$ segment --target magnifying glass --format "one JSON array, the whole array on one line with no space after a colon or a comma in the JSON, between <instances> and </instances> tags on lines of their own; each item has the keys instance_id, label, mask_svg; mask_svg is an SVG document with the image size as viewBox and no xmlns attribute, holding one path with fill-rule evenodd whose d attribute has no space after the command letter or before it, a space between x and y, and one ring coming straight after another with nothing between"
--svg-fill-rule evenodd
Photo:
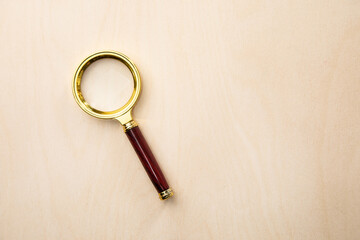
<instances>
[{"instance_id":1,"label":"magnifying glass","mask_svg":"<svg viewBox=\"0 0 360 240\"><path fill-rule=\"evenodd\" d=\"M94 117L101 119L113 119L117 120L121 123L126 134L148 175L159 194L159 199L164 200L173 196L173 191L169 186L150 148L141 132L139 127L132 117L132 110L139 96L141 88L141 83L139 71L133 62L128 57L121 53L110 51L103 51L91 55L84 60L79 66L75 74L72 87L74 97L77 103L83 111ZM90 106L86 101L81 92L81 83L83 74L90 64L102 58L110 58L115 59L126 65L133 77L134 88L131 97L124 106L112 111L101 111Z\"/></svg>"}]
</instances>

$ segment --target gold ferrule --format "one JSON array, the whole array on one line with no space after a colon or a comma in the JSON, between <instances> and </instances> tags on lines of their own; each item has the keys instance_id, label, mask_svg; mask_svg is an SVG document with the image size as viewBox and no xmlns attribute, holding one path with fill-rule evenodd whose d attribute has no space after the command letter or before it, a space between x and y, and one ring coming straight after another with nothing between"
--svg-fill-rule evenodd
<instances>
[{"instance_id":1,"label":"gold ferrule","mask_svg":"<svg viewBox=\"0 0 360 240\"><path fill-rule=\"evenodd\" d=\"M133 120L132 120L127 123L123 125L124 131L125 132L126 132L131 129L137 126L138 126L137 122L136 122Z\"/></svg>"},{"instance_id":2,"label":"gold ferrule","mask_svg":"<svg viewBox=\"0 0 360 240\"><path fill-rule=\"evenodd\" d=\"M160 193L159 192L159 197L161 200L165 200L173 196L174 194L173 190L170 188L166 190Z\"/></svg>"}]
</instances>

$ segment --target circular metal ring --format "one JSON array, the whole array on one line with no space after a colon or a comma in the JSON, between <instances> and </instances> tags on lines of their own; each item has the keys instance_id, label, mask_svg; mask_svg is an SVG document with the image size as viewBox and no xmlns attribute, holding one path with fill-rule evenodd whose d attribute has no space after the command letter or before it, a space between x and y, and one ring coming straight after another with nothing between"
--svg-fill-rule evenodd
<instances>
[{"instance_id":1,"label":"circular metal ring","mask_svg":"<svg viewBox=\"0 0 360 240\"><path fill-rule=\"evenodd\" d=\"M141 90L141 81L139 71L135 65L128 57L121 53L112 51L103 51L91 55L84 60L79 66L75 74L73 82L73 94L76 101L82 110L83 110L91 116L103 119L110 119L117 118L131 111L131 110L136 102ZM125 105L115 110L111 111L102 111L94 108L89 105L84 98L81 92L81 82L83 74L87 67L92 63L103 58L112 58L120 61L128 67L132 74L134 83L134 87L132 95Z\"/></svg>"}]
</instances>

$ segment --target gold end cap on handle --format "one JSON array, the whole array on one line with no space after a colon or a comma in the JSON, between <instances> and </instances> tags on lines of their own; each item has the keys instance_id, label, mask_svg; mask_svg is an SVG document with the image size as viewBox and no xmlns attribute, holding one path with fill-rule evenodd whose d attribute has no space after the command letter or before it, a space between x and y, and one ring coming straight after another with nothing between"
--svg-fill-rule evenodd
<instances>
[{"instance_id":1,"label":"gold end cap on handle","mask_svg":"<svg viewBox=\"0 0 360 240\"><path fill-rule=\"evenodd\" d=\"M161 200L165 200L173 196L174 194L173 190L170 188L166 190L160 193L159 192L159 197Z\"/></svg>"}]
</instances>

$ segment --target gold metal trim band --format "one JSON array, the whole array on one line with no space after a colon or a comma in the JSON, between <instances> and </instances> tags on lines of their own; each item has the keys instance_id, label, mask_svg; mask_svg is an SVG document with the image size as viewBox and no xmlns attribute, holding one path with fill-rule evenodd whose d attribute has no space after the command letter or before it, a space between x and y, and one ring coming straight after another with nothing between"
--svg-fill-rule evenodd
<instances>
[{"instance_id":1,"label":"gold metal trim band","mask_svg":"<svg viewBox=\"0 0 360 240\"><path fill-rule=\"evenodd\" d=\"M161 200L165 200L173 196L174 194L173 190L170 188L166 190L160 193L159 192L159 197Z\"/></svg>"},{"instance_id":2,"label":"gold metal trim band","mask_svg":"<svg viewBox=\"0 0 360 240\"><path fill-rule=\"evenodd\" d=\"M137 126L138 126L137 122L136 122L133 120L132 120L127 123L123 125L124 132L126 132L131 129Z\"/></svg>"}]
</instances>

